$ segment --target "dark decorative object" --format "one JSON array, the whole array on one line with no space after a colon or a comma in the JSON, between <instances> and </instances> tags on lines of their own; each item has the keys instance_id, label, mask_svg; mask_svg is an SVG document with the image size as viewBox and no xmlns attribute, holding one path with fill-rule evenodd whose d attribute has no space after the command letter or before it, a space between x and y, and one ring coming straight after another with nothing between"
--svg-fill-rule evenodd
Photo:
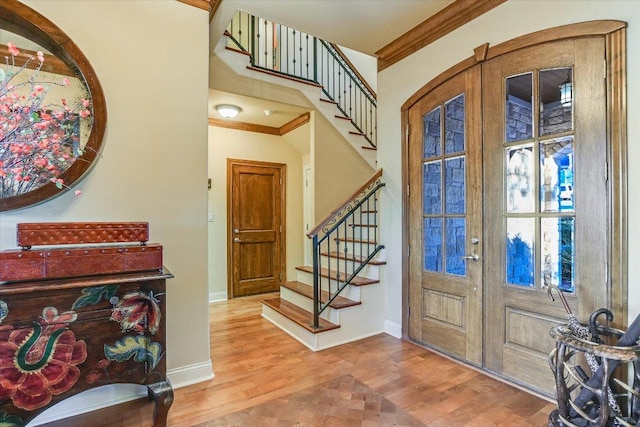
<instances>
[{"instance_id":1,"label":"dark decorative object","mask_svg":"<svg viewBox=\"0 0 640 427\"><path fill-rule=\"evenodd\" d=\"M0 252L0 270L4 275L23 276L21 282L4 282L0 287L0 424L22 426L45 410L68 397L98 386L121 383L143 384L148 387L149 398L155 401L154 426L165 426L174 393L166 377L166 351L165 322L166 280L174 276L162 266L162 245L146 245L148 234L148 223L44 223L39 224L19 224L18 243L28 247L35 243L60 244L128 243L131 245L82 247L77 246L43 250L15 250L16 254L45 254L36 258L45 260L43 269L26 269L35 276L27 279L21 267L3 257L8 251ZM133 270L128 271L115 259L129 256L134 249L143 250L134 255Z\"/></svg>"},{"instance_id":2,"label":"dark decorative object","mask_svg":"<svg viewBox=\"0 0 640 427\"><path fill-rule=\"evenodd\" d=\"M47 183L25 191L6 183L8 187L12 187L5 196L0 196L0 211L14 210L37 204L56 196L67 190L90 170L101 151L106 125L106 106L103 91L94 71L88 60L73 41L59 28L52 22L32 9L16 0L1 0L0 5L0 33L9 40L16 39L17 46L7 44L11 62L25 59L13 55L19 47L29 58L28 52L38 50L38 60L33 57L30 61L42 65L41 71L60 78L50 77L54 80L78 80L87 95L87 99L68 99L69 105L73 102L83 101L85 112L91 112L92 123L89 129L77 130L74 135L79 138L78 145L73 146L73 159L59 172L56 168L55 177L42 181ZM26 73L31 66L17 63L6 66L15 70ZM37 112L28 107L28 114L34 122L41 122ZM4 117L8 123L16 121L18 112L14 111ZM0 170L3 174L14 173L10 165L4 165ZM27 178L32 181L36 179L36 175L30 172ZM35 165L46 169L44 163ZM5 185L4 181L0 176L0 184ZM21 106L22 112L28 106ZM27 181L21 176L20 181ZM28 156L28 153L18 154Z\"/></svg>"},{"instance_id":3,"label":"dark decorative object","mask_svg":"<svg viewBox=\"0 0 640 427\"><path fill-rule=\"evenodd\" d=\"M613 320L613 314L605 309L596 310L591 314L589 324L581 324L572 313L561 292L557 291L569 316L569 324L553 327L549 333L556 341L556 347L549 356L550 365L555 377L558 406L549 416L549 427L576 426L600 427L611 426L636 426L640 420L640 331L640 315L635 319L626 332L601 325L595 320L604 313L609 321ZM551 297L551 289L558 289L550 286L549 294Z\"/></svg>"}]
</instances>

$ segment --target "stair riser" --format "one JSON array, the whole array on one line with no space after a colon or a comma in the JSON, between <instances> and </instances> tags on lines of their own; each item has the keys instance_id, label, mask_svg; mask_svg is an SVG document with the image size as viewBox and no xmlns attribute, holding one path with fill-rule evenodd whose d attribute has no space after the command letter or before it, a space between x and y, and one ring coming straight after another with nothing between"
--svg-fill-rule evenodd
<instances>
[{"instance_id":1,"label":"stair riser","mask_svg":"<svg viewBox=\"0 0 640 427\"><path fill-rule=\"evenodd\" d=\"M351 274L354 270L360 266L360 263L354 263L350 261L340 260L333 258L321 257L321 266L333 270L338 270L338 267L342 273L346 270L346 274ZM380 277L380 270L379 266L375 265L366 265L357 275L361 277L378 280Z\"/></svg>"},{"instance_id":2,"label":"stair riser","mask_svg":"<svg viewBox=\"0 0 640 427\"><path fill-rule=\"evenodd\" d=\"M348 285L340 294L342 296L348 299L355 301L360 301L360 287ZM313 278L312 274L303 271L297 270L297 280L306 284L313 285ZM334 280L328 281L327 277L322 279L322 286L323 290L328 290L328 286L325 286L330 282L331 286L331 290L335 292L337 282Z\"/></svg>"},{"instance_id":3,"label":"stair riser","mask_svg":"<svg viewBox=\"0 0 640 427\"><path fill-rule=\"evenodd\" d=\"M373 335L384 332L384 318L383 314L385 309L384 286L376 285L363 287L362 292L362 304L358 306L348 308L341 310L341 325L340 329L318 334L317 341L318 349L322 349L327 348ZM362 321L367 318L370 321Z\"/></svg>"},{"instance_id":4,"label":"stair riser","mask_svg":"<svg viewBox=\"0 0 640 427\"><path fill-rule=\"evenodd\" d=\"M337 245L336 242L332 241L330 246L322 245L321 250L323 252L338 252L344 254L346 249L346 255L354 255L358 257L366 257L376 248L376 244L364 244L349 242L341 241Z\"/></svg>"},{"instance_id":5,"label":"stair riser","mask_svg":"<svg viewBox=\"0 0 640 427\"><path fill-rule=\"evenodd\" d=\"M280 287L280 297L285 300L294 304L312 313L313 313L313 300L284 287ZM340 324L340 310L336 310L330 307L329 307L323 311L320 316L325 319L335 324Z\"/></svg>"},{"instance_id":6,"label":"stair riser","mask_svg":"<svg viewBox=\"0 0 640 427\"><path fill-rule=\"evenodd\" d=\"M347 308L340 310L341 324L340 328L316 334L311 333L270 308L263 305L263 316L302 343L313 351L322 350L384 332L384 316L380 316L384 311L384 286L373 285L363 288L363 295L364 300L362 305ZM365 323L363 319L370 319Z\"/></svg>"},{"instance_id":7,"label":"stair riser","mask_svg":"<svg viewBox=\"0 0 640 427\"><path fill-rule=\"evenodd\" d=\"M317 334L313 334L296 324L286 317L269 307L263 304L262 309L262 316L274 324L300 342L313 351L318 351Z\"/></svg>"},{"instance_id":8,"label":"stair riser","mask_svg":"<svg viewBox=\"0 0 640 427\"><path fill-rule=\"evenodd\" d=\"M358 237L361 233L364 240L368 234L370 240L374 240L374 235L376 227L369 227L369 225L376 225L376 218L379 222L379 214L377 219L373 214L365 213L361 213L357 209L353 214L351 218L347 219L345 223L341 224L337 229L342 237L345 232L350 236L354 235ZM365 205L362 209L366 209Z\"/></svg>"}]
</instances>

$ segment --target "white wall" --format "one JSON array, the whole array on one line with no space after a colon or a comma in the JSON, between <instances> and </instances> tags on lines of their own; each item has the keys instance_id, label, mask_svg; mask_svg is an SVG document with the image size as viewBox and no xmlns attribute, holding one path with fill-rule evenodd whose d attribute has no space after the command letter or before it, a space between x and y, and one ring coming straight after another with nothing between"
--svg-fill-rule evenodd
<instances>
[{"instance_id":1,"label":"white wall","mask_svg":"<svg viewBox=\"0 0 640 427\"><path fill-rule=\"evenodd\" d=\"M303 232L302 163L302 155L287 142L284 137L209 126L209 175L212 181L212 187L209 193L209 212L213 214L214 221L209 223L209 260L210 278L209 283L210 301L227 299L227 158L281 163L286 164L286 276L286 280L295 280L295 267L303 264L303 245L306 239ZM298 129L306 129L308 134L310 125Z\"/></svg>"},{"instance_id":2,"label":"white wall","mask_svg":"<svg viewBox=\"0 0 640 427\"><path fill-rule=\"evenodd\" d=\"M19 222L64 221L149 221L151 241L164 244L164 263L176 276L167 282L167 363L170 371L176 373L172 380L175 386L212 377L208 332L206 215L208 38L208 12L176 1L148 2L97 0L82 2L71 0L24 0L27 4L55 23L74 40L93 66L102 85L106 98L108 121L103 153L96 166L78 186L84 192L78 199L70 192L38 206L0 214L0 249L15 248L15 225Z\"/></svg>"},{"instance_id":3,"label":"white wall","mask_svg":"<svg viewBox=\"0 0 640 427\"><path fill-rule=\"evenodd\" d=\"M355 68L366 81L373 90L377 92L377 58L351 49L341 46L340 48L344 54L349 60Z\"/></svg>"},{"instance_id":4,"label":"white wall","mask_svg":"<svg viewBox=\"0 0 640 427\"><path fill-rule=\"evenodd\" d=\"M314 144L312 148L312 157L314 172L314 190L315 198L314 202L315 222L318 223L324 219L347 198L352 194L373 175L374 171L362 156L340 135L339 131L320 114L316 114Z\"/></svg>"},{"instance_id":5,"label":"white wall","mask_svg":"<svg viewBox=\"0 0 640 427\"><path fill-rule=\"evenodd\" d=\"M519 36L547 28L578 22L601 19L614 19L628 22L627 42L628 68L628 159L630 166L640 162L640 146L634 142L640 138L640 122L634 118L640 116L640 98L633 96L640 93L640 82L633 77L640 73L640 51L636 48L640 43L640 3L634 1L616 0L589 1L585 0L512 0L502 4L488 13L378 74L378 127L379 133L378 162L383 169L386 185L383 198L382 239L386 246L387 264L386 270L387 298L387 322L396 326L402 323L402 295L401 290L402 276L401 241L396 237L402 234L402 198L401 123L400 110L403 103L418 90L436 76L462 60L472 56L474 48L488 42L492 46ZM634 319L640 312L640 264L633 261L640 258L640 223L632 220L640 215L640 168L630 167L628 171L629 219L628 253L629 265L629 320Z\"/></svg>"}]
</instances>

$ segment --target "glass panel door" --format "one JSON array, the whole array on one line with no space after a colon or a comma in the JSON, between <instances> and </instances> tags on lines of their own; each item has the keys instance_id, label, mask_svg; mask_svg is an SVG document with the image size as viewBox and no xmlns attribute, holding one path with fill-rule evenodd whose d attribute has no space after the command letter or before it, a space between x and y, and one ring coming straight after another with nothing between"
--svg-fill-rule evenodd
<instances>
[{"instance_id":1,"label":"glass panel door","mask_svg":"<svg viewBox=\"0 0 640 427\"><path fill-rule=\"evenodd\" d=\"M422 231L411 235L411 285L410 293L411 305L417 309L410 317L410 334L413 339L478 365L482 363L482 333L481 304L482 300L481 191L477 184L481 181L481 151L480 128L467 120L467 114L479 115L480 100L479 85L471 85L471 75L479 79L479 66L438 88L434 96L420 102L408 112L415 130L410 135L411 188L419 189L411 199L410 220L414 229Z\"/></svg>"},{"instance_id":2,"label":"glass panel door","mask_svg":"<svg viewBox=\"0 0 640 427\"><path fill-rule=\"evenodd\" d=\"M605 181L606 144L604 138L606 98L602 77L589 62L603 53L603 40L591 40L578 50L574 41L553 42L506 55L484 64L483 98L485 194L485 235L492 237L487 241L485 261L486 292L485 299L485 365L490 370L549 395L553 394L553 379L549 372L547 356L555 344L548 332L552 326L566 321L567 314L561 304L552 302L547 295L548 286L556 286L564 292L575 313L589 312L599 305L606 306L606 212L607 198Z\"/></svg>"}]
</instances>

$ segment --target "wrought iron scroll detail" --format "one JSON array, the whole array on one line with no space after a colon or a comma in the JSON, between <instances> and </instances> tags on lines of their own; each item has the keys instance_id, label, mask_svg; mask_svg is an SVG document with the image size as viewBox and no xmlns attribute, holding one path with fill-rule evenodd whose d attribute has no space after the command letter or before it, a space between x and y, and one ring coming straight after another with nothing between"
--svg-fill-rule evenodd
<instances>
[{"instance_id":1,"label":"wrought iron scroll detail","mask_svg":"<svg viewBox=\"0 0 640 427\"><path fill-rule=\"evenodd\" d=\"M321 231L326 234L330 232L342 218L346 216L355 209L362 204L363 200L365 200L368 196L384 185L380 176L379 178L369 184L366 189L362 191L359 195L354 198L345 206L337 213L334 216L326 225L322 227Z\"/></svg>"}]
</instances>

